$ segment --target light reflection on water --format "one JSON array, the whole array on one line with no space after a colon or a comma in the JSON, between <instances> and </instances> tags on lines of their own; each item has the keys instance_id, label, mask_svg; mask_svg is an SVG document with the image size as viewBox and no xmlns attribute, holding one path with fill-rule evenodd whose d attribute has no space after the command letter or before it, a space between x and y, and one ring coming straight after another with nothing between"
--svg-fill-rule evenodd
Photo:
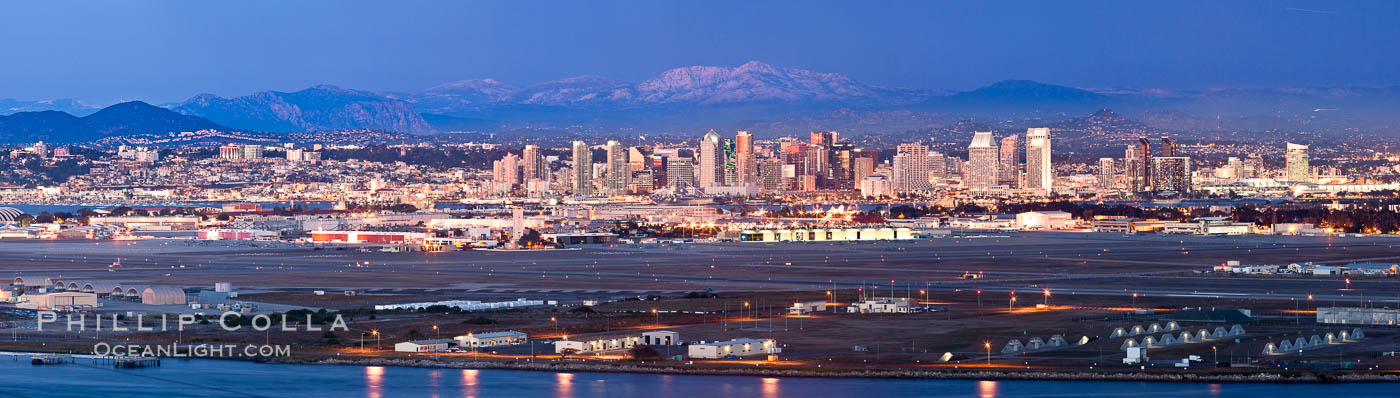
<instances>
[{"instance_id":1,"label":"light reflection on water","mask_svg":"<svg viewBox=\"0 0 1400 398\"><path fill-rule=\"evenodd\" d=\"M779 379L775 378L762 378L762 384L761 395L765 398L775 398L779 397Z\"/></svg>"},{"instance_id":2,"label":"light reflection on water","mask_svg":"<svg viewBox=\"0 0 1400 398\"><path fill-rule=\"evenodd\" d=\"M478 383L479 371L475 369L462 369L462 396L464 397L473 398L478 396Z\"/></svg>"},{"instance_id":3,"label":"light reflection on water","mask_svg":"<svg viewBox=\"0 0 1400 398\"><path fill-rule=\"evenodd\" d=\"M383 395L383 377L385 368L380 366L367 366L365 369L366 391L366 396L370 398L381 398Z\"/></svg>"},{"instance_id":4,"label":"light reflection on water","mask_svg":"<svg viewBox=\"0 0 1400 398\"><path fill-rule=\"evenodd\" d=\"M574 396L573 384L574 374L568 373L556 373L556 397L563 398L570 398Z\"/></svg>"},{"instance_id":5,"label":"light reflection on water","mask_svg":"<svg viewBox=\"0 0 1400 398\"><path fill-rule=\"evenodd\" d=\"M999 392L998 381L985 380L983 381L979 381L977 386L979 398L996 398Z\"/></svg>"}]
</instances>

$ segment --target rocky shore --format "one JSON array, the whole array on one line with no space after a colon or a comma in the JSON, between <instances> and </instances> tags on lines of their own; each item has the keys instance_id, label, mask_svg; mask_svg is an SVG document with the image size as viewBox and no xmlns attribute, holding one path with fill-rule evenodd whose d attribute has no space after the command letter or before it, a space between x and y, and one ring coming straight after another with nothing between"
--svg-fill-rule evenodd
<instances>
[{"instance_id":1,"label":"rocky shore","mask_svg":"<svg viewBox=\"0 0 1400 398\"><path fill-rule=\"evenodd\" d=\"M868 370L846 369L749 367L711 367L612 363L552 362L438 361L423 359L345 359L331 358L316 360L284 360L275 363L322 365L389 366L439 368L504 369L561 372L600 372L776 377L840 377L865 378L1038 380L1093 381L1213 382L1316 383L1341 382L1400 382L1400 375L1375 373L1253 372L1212 373L1206 372L1075 372L971 370L967 371L945 370L889 369Z\"/></svg>"}]
</instances>

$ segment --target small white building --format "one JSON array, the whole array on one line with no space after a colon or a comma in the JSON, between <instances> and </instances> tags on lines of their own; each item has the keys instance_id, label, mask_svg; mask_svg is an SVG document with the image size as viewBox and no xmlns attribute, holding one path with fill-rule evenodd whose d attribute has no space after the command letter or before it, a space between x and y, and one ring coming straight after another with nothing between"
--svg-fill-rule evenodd
<instances>
[{"instance_id":1,"label":"small white building","mask_svg":"<svg viewBox=\"0 0 1400 398\"><path fill-rule=\"evenodd\" d=\"M664 331L656 331L644 332L642 335L642 344L645 345L655 346L674 345L681 345L682 342L679 336L678 332L662 330Z\"/></svg>"},{"instance_id":2,"label":"small white building","mask_svg":"<svg viewBox=\"0 0 1400 398\"><path fill-rule=\"evenodd\" d=\"M473 333L457 336L454 339L459 347L490 347L516 345L527 343L527 334L519 331L502 331L477 334Z\"/></svg>"},{"instance_id":3,"label":"small white building","mask_svg":"<svg viewBox=\"0 0 1400 398\"><path fill-rule=\"evenodd\" d=\"M760 339L740 338L728 341L692 344L688 346L688 357L699 359L718 359L727 358L731 356L738 357L757 355L776 354L781 352L781 348L777 347L776 341L772 339Z\"/></svg>"},{"instance_id":4,"label":"small white building","mask_svg":"<svg viewBox=\"0 0 1400 398\"><path fill-rule=\"evenodd\" d=\"M1075 221L1070 213L1061 211L1034 211L1016 214L1016 225L1018 229L1067 229L1075 227Z\"/></svg>"},{"instance_id":5,"label":"small white building","mask_svg":"<svg viewBox=\"0 0 1400 398\"><path fill-rule=\"evenodd\" d=\"M430 340L418 340L403 342L395 344L395 352L401 352L419 353L430 352L443 352L448 350L455 340L451 339L434 339Z\"/></svg>"},{"instance_id":6,"label":"small white building","mask_svg":"<svg viewBox=\"0 0 1400 398\"><path fill-rule=\"evenodd\" d=\"M584 340L560 340L555 342L555 353L563 353L567 350L571 350L575 353L600 352L604 351L629 349L641 344L641 336L632 336L603 337Z\"/></svg>"},{"instance_id":7,"label":"small white building","mask_svg":"<svg viewBox=\"0 0 1400 398\"><path fill-rule=\"evenodd\" d=\"M827 311L827 303L824 301L810 301L806 302L795 302L792 307L789 308L789 315L804 315L816 312L822 312Z\"/></svg>"},{"instance_id":8,"label":"small white building","mask_svg":"<svg viewBox=\"0 0 1400 398\"><path fill-rule=\"evenodd\" d=\"M854 313L868 314L879 313L910 313L910 304L909 300L905 298L890 299L872 299L856 302L847 307L847 312Z\"/></svg>"}]
</instances>

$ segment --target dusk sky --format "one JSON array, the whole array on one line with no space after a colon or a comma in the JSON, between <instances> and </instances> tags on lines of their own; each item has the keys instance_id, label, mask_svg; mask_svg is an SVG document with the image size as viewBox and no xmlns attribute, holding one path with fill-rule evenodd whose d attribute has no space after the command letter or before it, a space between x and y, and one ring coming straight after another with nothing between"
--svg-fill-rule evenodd
<instances>
[{"instance_id":1,"label":"dusk sky","mask_svg":"<svg viewBox=\"0 0 1400 398\"><path fill-rule=\"evenodd\" d=\"M859 81L890 86L966 90L1012 77L1087 88L1182 88L1400 84L1400 2L1262 1L1139 2L1131 1L1020 2L690 1L449 2L261 1L219 3L166 1L76 2L6 2L0 15L0 97L21 99L78 98L96 104L135 99L157 102L180 101L204 91L230 97L265 90L291 91L322 83L369 90L414 91L450 81L487 77L521 85L586 74L640 82L668 68L693 65L735 66L754 59L779 66L846 74Z\"/></svg>"}]
</instances>

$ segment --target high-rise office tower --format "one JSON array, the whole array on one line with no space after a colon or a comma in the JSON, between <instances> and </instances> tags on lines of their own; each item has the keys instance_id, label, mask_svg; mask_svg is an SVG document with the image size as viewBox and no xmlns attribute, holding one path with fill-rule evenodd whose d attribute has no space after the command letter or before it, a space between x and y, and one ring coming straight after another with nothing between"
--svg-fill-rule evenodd
<instances>
[{"instance_id":1,"label":"high-rise office tower","mask_svg":"<svg viewBox=\"0 0 1400 398\"><path fill-rule=\"evenodd\" d=\"M1164 192L1169 191L1184 194L1191 191L1191 182L1190 159L1186 157L1155 157L1151 159L1152 171L1152 190L1156 192Z\"/></svg>"},{"instance_id":2,"label":"high-rise office tower","mask_svg":"<svg viewBox=\"0 0 1400 398\"><path fill-rule=\"evenodd\" d=\"M606 145L607 155L607 168L606 187L609 195L619 195L627 193L629 186L631 173L629 169L628 152L626 148L619 142L609 140Z\"/></svg>"},{"instance_id":3,"label":"high-rise office tower","mask_svg":"<svg viewBox=\"0 0 1400 398\"><path fill-rule=\"evenodd\" d=\"M497 193L505 193L513 191L521 182L519 165L520 157L512 153L508 153L501 159L493 162L493 191Z\"/></svg>"},{"instance_id":4,"label":"high-rise office tower","mask_svg":"<svg viewBox=\"0 0 1400 398\"><path fill-rule=\"evenodd\" d=\"M943 180L949 176L949 167L948 166L949 160L944 157L944 155L938 152L929 152L928 156L929 168L929 178L931 186L933 181Z\"/></svg>"},{"instance_id":5,"label":"high-rise office tower","mask_svg":"<svg viewBox=\"0 0 1400 398\"><path fill-rule=\"evenodd\" d=\"M694 159L687 157L676 157L667 160L667 186L678 188L694 186L695 182L694 167Z\"/></svg>"},{"instance_id":6,"label":"high-rise office tower","mask_svg":"<svg viewBox=\"0 0 1400 398\"><path fill-rule=\"evenodd\" d=\"M1104 158L1100 158L1098 162L1098 181L1100 190L1110 190L1115 188L1114 177L1115 179L1115 159L1106 157Z\"/></svg>"},{"instance_id":7,"label":"high-rise office tower","mask_svg":"<svg viewBox=\"0 0 1400 398\"><path fill-rule=\"evenodd\" d=\"M1048 128L1030 128L1027 130L1026 149L1026 188L1051 191L1054 179L1053 168L1051 161L1051 141Z\"/></svg>"},{"instance_id":8,"label":"high-rise office tower","mask_svg":"<svg viewBox=\"0 0 1400 398\"><path fill-rule=\"evenodd\" d=\"M1020 158L1018 149L1018 137L1015 135L1002 138L1000 146L1000 167L998 179L1000 184L1011 186L1017 186L1020 176Z\"/></svg>"},{"instance_id":9,"label":"high-rise office tower","mask_svg":"<svg viewBox=\"0 0 1400 398\"><path fill-rule=\"evenodd\" d=\"M739 131L736 136L735 141L735 149L736 181L741 184L758 183L758 168L756 155L754 151L753 138L749 131Z\"/></svg>"},{"instance_id":10,"label":"high-rise office tower","mask_svg":"<svg viewBox=\"0 0 1400 398\"><path fill-rule=\"evenodd\" d=\"M837 137L835 132L825 131L813 131L811 135L810 145L812 146L812 167L817 180L819 181L831 178L831 158L833 146Z\"/></svg>"},{"instance_id":11,"label":"high-rise office tower","mask_svg":"<svg viewBox=\"0 0 1400 398\"><path fill-rule=\"evenodd\" d=\"M1151 165L1149 160L1151 157L1151 141L1146 137L1140 137L1138 143L1134 149L1132 158L1136 160L1132 164L1137 168L1133 172L1133 177L1136 178L1136 185L1132 186L1135 192L1150 191L1152 182L1151 173Z\"/></svg>"},{"instance_id":12,"label":"high-rise office tower","mask_svg":"<svg viewBox=\"0 0 1400 398\"><path fill-rule=\"evenodd\" d=\"M894 178L895 190L900 193L905 193L919 191L926 191L933 188L928 179L929 170L928 157L928 148L921 144L916 143L912 144L901 144L897 146L897 156L902 155L907 157L901 162L895 162L892 172Z\"/></svg>"},{"instance_id":13,"label":"high-rise office tower","mask_svg":"<svg viewBox=\"0 0 1400 398\"><path fill-rule=\"evenodd\" d=\"M852 174L853 181L860 181L869 176L875 172L876 158L876 153L873 151L866 151L861 149L857 149L852 162L853 167Z\"/></svg>"},{"instance_id":14,"label":"high-rise office tower","mask_svg":"<svg viewBox=\"0 0 1400 398\"><path fill-rule=\"evenodd\" d=\"M781 159L773 158L764 158L759 160L759 177L763 191L773 191L786 188L783 185L783 163Z\"/></svg>"},{"instance_id":15,"label":"high-rise office tower","mask_svg":"<svg viewBox=\"0 0 1400 398\"><path fill-rule=\"evenodd\" d=\"M547 164L541 148L536 145L526 145L521 155L522 181L529 181L533 180L540 181L548 181L549 176L549 172Z\"/></svg>"},{"instance_id":16,"label":"high-rise office tower","mask_svg":"<svg viewBox=\"0 0 1400 398\"><path fill-rule=\"evenodd\" d=\"M573 172L573 193L576 195L593 195L593 178L592 171L593 167L592 150L585 142L580 140L572 142Z\"/></svg>"},{"instance_id":17,"label":"high-rise office tower","mask_svg":"<svg viewBox=\"0 0 1400 398\"><path fill-rule=\"evenodd\" d=\"M1291 142L1286 144L1286 166L1285 170L1286 180L1290 182L1312 182L1312 178L1310 169L1309 149L1308 145L1295 144Z\"/></svg>"},{"instance_id":18,"label":"high-rise office tower","mask_svg":"<svg viewBox=\"0 0 1400 398\"><path fill-rule=\"evenodd\" d=\"M724 181L724 169L725 157L723 152L721 138L714 130L710 130L700 141L697 156L696 184L702 189L711 186L722 185Z\"/></svg>"},{"instance_id":19,"label":"high-rise office tower","mask_svg":"<svg viewBox=\"0 0 1400 398\"><path fill-rule=\"evenodd\" d=\"M999 172L999 153L991 132L974 132L974 136L968 148L969 158L965 174L965 186L970 190L987 190L997 185Z\"/></svg>"},{"instance_id":20,"label":"high-rise office tower","mask_svg":"<svg viewBox=\"0 0 1400 398\"><path fill-rule=\"evenodd\" d=\"M1169 137L1165 135L1161 137L1161 144L1160 151L1162 157L1177 157L1177 146L1175 142Z\"/></svg>"}]
</instances>

